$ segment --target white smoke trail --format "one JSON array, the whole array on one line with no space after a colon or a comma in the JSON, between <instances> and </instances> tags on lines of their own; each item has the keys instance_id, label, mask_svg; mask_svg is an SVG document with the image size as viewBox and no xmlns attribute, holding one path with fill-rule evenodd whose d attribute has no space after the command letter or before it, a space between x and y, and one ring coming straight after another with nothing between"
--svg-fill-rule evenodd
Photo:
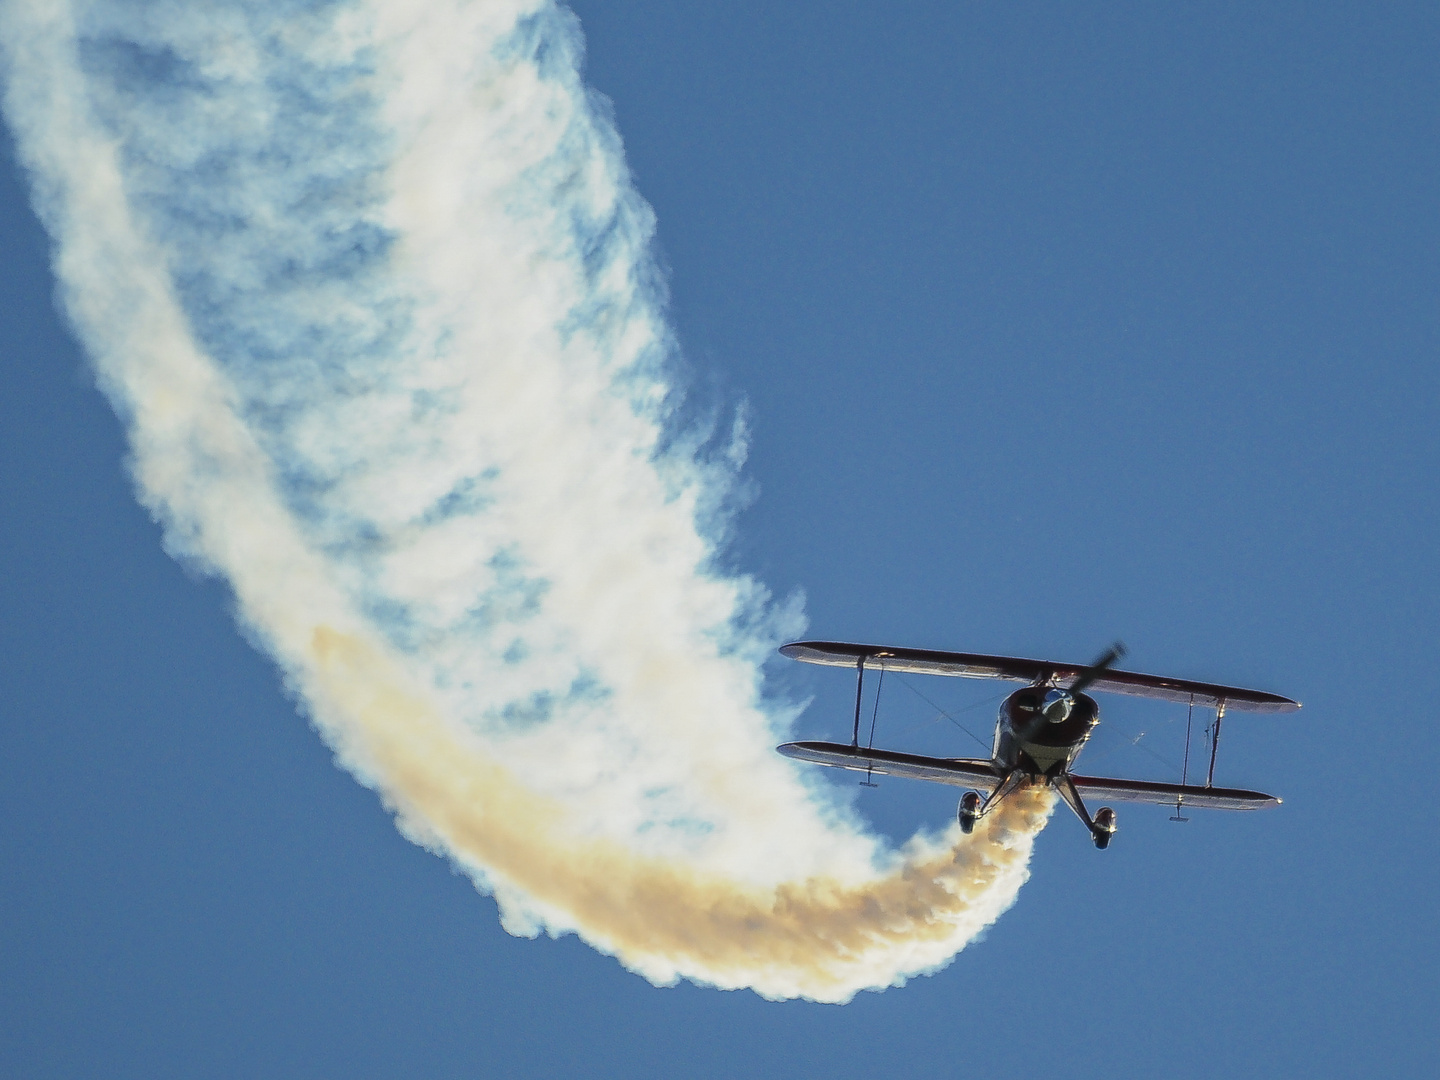
<instances>
[{"instance_id":1,"label":"white smoke trail","mask_svg":"<svg viewBox=\"0 0 1440 1080\"><path fill-rule=\"evenodd\" d=\"M576 932L645 976L836 1001L941 965L1013 901L1050 800L1021 797L972 837L915 838L901 853L885 849L838 803L771 751L789 714L761 697L760 661L800 617L749 578L720 574L715 559L744 433L709 458L676 422L671 345L649 248L652 217L629 183L617 135L579 77L581 41L573 16L547 0L218 3L7 0L6 109L51 236L65 305L131 435L135 481L175 553L231 581L244 627L272 657L344 764L384 796L408 835L455 860L496 897L512 932Z\"/></svg>"}]
</instances>

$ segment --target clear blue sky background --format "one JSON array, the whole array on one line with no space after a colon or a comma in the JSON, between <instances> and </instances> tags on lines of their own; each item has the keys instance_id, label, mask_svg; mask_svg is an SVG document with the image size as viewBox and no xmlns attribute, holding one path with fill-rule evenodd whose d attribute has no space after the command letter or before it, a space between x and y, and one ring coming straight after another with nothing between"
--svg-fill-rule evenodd
<instances>
[{"instance_id":1,"label":"clear blue sky background","mask_svg":"<svg viewBox=\"0 0 1440 1080\"><path fill-rule=\"evenodd\" d=\"M839 1008L648 984L576 942L508 938L489 899L397 834L374 797L338 770L231 623L223 587L186 578L129 492L120 431L53 308L45 238L29 213L8 143L0 193L0 982L0 1074L18 1077L644 1077L953 1075L1434 1076L1437 1066L1435 707L1437 672L1437 348L1440 332L1440 10L1428 4L699 3L584 1L591 83L611 98L641 190L657 209L679 333L702 386L753 404L758 500L742 519L734 559L784 592L806 590L814 636L1083 659L1123 635L1134 668L1255 686L1303 699L1298 717L1231 719L1221 746L1219 780L1282 794L1281 810L1170 823L1163 808L1122 808L1115 846L1098 854L1069 816L1054 818L1015 908L942 974ZM1116 699L1084 762L1095 770L1171 778L1182 755L1184 710ZM881 743L960 754L975 745L900 684L880 706ZM878 826L897 836L953 814L953 793L892 781L858 796ZM803 733L844 734L850 686L843 673L775 667L776 684L818 696ZM988 685L911 681L986 740L994 712Z\"/></svg>"}]
</instances>

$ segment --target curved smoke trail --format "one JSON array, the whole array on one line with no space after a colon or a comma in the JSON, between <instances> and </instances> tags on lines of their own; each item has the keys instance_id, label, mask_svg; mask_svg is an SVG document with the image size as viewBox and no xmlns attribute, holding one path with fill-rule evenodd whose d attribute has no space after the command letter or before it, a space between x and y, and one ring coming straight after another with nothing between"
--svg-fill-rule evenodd
<instances>
[{"instance_id":1,"label":"curved smoke trail","mask_svg":"<svg viewBox=\"0 0 1440 1080\"><path fill-rule=\"evenodd\" d=\"M884 848L838 803L771 752L789 714L761 697L760 663L782 633L799 629L798 609L772 603L760 584L715 568L728 494L743 451L743 430L717 455L678 425L662 293L649 252L652 216L629 182L616 132L580 80L581 38L572 15L548 0L458 2L239 3L7 0L6 110L51 236L64 303L131 435L135 481L174 553L231 581L243 626L272 657L344 765L381 793L407 835L456 861L496 898L511 932L575 932L646 976L835 1001L940 966L1015 899L1049 797L1021 797L972 836L918 837L898 853Z\"/></svg>"}]
</instances>

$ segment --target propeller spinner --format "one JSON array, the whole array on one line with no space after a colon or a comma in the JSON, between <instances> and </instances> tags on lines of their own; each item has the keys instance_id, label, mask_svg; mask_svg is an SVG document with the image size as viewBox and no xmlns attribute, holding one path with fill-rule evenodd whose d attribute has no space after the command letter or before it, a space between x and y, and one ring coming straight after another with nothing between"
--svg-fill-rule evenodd
<instances>
[{"instance_id":1,"label":"propeller spinner","mask_svg":"<svg viewBox=\"0 0 1440 1080\"><path fill-rule=\"evenodd\" d=\"M1080 674L1070 686L1062 690L1057 688L1047 691L1041 711L1045 719L1051 723L1060 723L1069 718L1077 694L1081 693L1100 677L1104 672L1125 655L1127 650L1122 642L1117 641L1088 668Z\"/></svg>"}]
</instances>

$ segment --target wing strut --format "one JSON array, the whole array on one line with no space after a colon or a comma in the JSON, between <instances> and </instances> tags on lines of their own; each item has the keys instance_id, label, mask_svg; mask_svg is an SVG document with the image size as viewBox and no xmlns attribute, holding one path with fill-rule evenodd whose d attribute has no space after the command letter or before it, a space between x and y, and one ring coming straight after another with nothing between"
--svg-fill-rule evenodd
<instances>
[{"instance_id":1,"label":"wing strut","mask_svg":"<svg viewBox=\"0 0 1440 1080\"><path fill-rule=\"evenodd\" d=\"M1223 697L1218 700L1212 738L1212 746L1206 787L1212 787L1215 766L1222 721L1225 714L1226 701Z\"/></svg>"},{"instance_id":2,"label":"wing strut","mask_svg":"<svg viewBox=\"0 0 1440 1080\"><path fill-rule=\"evenodd\" d=\"M857 690L852 741L852 746L858 749L858 737L860 726L864 668L866 656L862 652L857 658Z\"/></svg>"}]
</instances>

